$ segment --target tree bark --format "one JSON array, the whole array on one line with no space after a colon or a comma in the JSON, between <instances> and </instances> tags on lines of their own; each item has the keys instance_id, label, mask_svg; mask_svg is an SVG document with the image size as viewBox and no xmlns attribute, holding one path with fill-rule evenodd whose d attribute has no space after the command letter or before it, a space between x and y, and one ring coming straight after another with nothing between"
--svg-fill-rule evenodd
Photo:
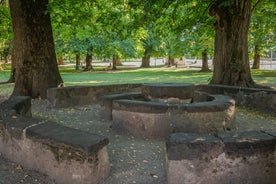
<instances>
[{"instance_id":1,"label":"tree bark","mask_svg":"<svg viewBox=\"0 0 276 184\"><path fill-rule=\"evenodd\" d=\"M8 79L7 83L14 83L15 81L15 75L16 71L15 66L16 68L15 60L13 59L14 57L14 53L12 53L11 58L11 72L9 80Z\"/></svg>"},{"instance_id":2,"label":"tree bark","mask_svg":"<svg viewBox=\"0 0 276 184\"><path fill-rule=\"evenodd\" d=\"M87 49L86 61L85 59L86 63L86 66L84 70L85 71L89 71L94 70L92 66L92 56L93 48L92 47L90 48Z\"/></svg>"},{"instance_id":3,"label":"tree bark","mask_svg":"<svg viewBox=\"0 0 276 184\"><path fill-rule=\"evenodd\" d=\"M117 68L117 62L116 61L117 59L116 55L113 55L112 62L112 70L116 70Z\"/></svg>"},{"instance_id":4,"label":"tree bark","mask_svg":"<svg viewBox=\"0 0 276 184\"><path fill-rule=\"evenodd\" d=\"M61 55L58 59L58 65L64 65L64 60L62 56Z\"/></svg>"},{"instance_id":5,"label":"tree bark","mask_svg":"<svg viewBox=\"0 0 276 184\"><path fill-rule=\"evenodd\" d=\"M174 58L169 55L168 58L168 67L170 67L174 65Z\"/></svg>"},{"instance_id":6,"label":"tree bark","mask_svg":"<svg viewBox=\"0 0 276 184\"><path fill-rule=\"evenodd\" d=\"M78 52L76 55L76 59L75 63L76 61L75 69L78 70L79 70L80 62L80 55Z\"/></svg>"},{"instance_id":7,"label":"tree bark","mask_svg":"<svg viewBox=\"0 0 276 184\"><path fill-rule=\"evenodd\" d=\"M36 97L47 98L47 88L56 87L63 82L59 73L56 60L50 16L47 10L48 0L42 0L36 1L30 0L9 0L14 36L14 47L15 51L14 58L16 66L15 79L15 87L12 95L27 95L34 98Z\"/></svg>"},{"instance_id":8,"label":"tree bark","mask_svg":"<svg viewBox=\"0 0 276 184\"><path fill-rule=\"evenodd\" d=\"M142 62L141 67L143 68L150 67L150 55L147 50L145 50L144 55L142 59Z\"/></svg>"},{"instance_id":9,"label":"tree bark","mask_svg":"<svg viewBox=\"0 0 276 184\"><path fill-rule=\"evenodd\" d=\"M254 59L252 69L260 69L260 57L261 59L260 49L258 45L255 45L254 50Z\"/></svg>"},{"instance_id":10,"label":"tree bark","mask_svg":"<svg viewBox=\"0 0 276 184\"><path fill-rule=\"evenodd\" d=\"M121 60L117 55L115 61L116 62L116 66L122 66L123 65Z\"/></svg>"},{"instance_id":11,"label":"tree bark","mask_svg":"<svg viewBox=\"0 0 276 184\"><path fill-rule=\"evenodd\" d=\"M208 59L207 50L204 50L202 53L202 67L200 71L203 72L210 72L211 71L208 66Z\"/></svg>"},{"instance_id":12,"label":"tree bark","mask_svg":"<svg viewBox=\"0 0 276 184\"><path fill-rule=\"evenodd\" d=\"M246 0L232 1L232 4L227 6L222 4L226 2L220 0L216 0L210 8L210 15L215 17L216 21L215 26L215 38L214 69L213 76L211 82L213 84L219 84L239 86L255 87L256 86L251 76L248 55L248 33L251 15L252 13L252 0Z\"/></svg>"}]
</instances>

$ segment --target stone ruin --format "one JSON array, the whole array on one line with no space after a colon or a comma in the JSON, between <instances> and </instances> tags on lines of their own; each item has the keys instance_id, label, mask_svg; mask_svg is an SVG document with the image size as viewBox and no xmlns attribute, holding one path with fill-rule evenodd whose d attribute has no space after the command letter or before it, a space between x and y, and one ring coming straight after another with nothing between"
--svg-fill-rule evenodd
<instances>
[{"instance_id":1,"label":"stone ruin","mask_svg":"<svg viewBox=\"0 0 276 184\"><path fill-rule=\"evenodd\" d=\"M242 184L246 183L267 184L274 184L276 180L276 131L249 131L243 132L235 131L235 105L244 106L261 110L266 113L271 113L275 115L276 105L276 90L255 89L215 85L165 84L127 84L118 85L53 88L48 90L48 99L53 107L63 107L99 103L103 105L103 116L113 121L112 128L116 131L137 136L166 139L166 166L167 180L169 184L180 184L184 183L197 184L224 184L233 183ZM0 146L1 154L14 161L19 162L26 166L37 170L48 175L59 183L103 183L109 173L110 165L106 148L108 144L108 138L65 127L52 122L31 118L30 105L30 99L26 97L16 97L0 104Z\"/></svg>"},{"instance_id":2,"label":"stone ruin","mask_svg":"<svg viewBox=\"0 0 276 184\"><path fill-rule=\"evenodd\" d=\"M204 92L196 91L194 85L190 84L181 84L167 83L165 84L146 84L142 86L141 92L137 92L106 95L102 97L103 103L103 117L109 117L112 121L112 129L120 133L121 133L150 138L154 137L163 138L167 137L171 133L175 132L198 133L205 133L215 135L219 133L235 129L235 100L225 95L210 95Z\"/></svg>"},{"instance_id":3,"label":"stone ruin","mask_svg":"<svg viewBox=\"0 0 276 184\"><path fill-rule=\"evenodd\" d=\"M233 98L237 99L239 104L246 104L249 106L257 101L251 102L255 94L242 95L247 89L238 91L235 97L235 92L229 93L229 91L236 91L236 88L226 88L225 92L216 93L221 90L220 86L207 88L200 86L196 90L193 85L181 84L147 84L141 86L141 92L135 92L105 95L103 98L103 115L112 121L112 129L120 133L149 138L166 138L166 166L167 180L168 184L203 184L207 183L214 184L226 184L231 183L242 184L246 183L267 184L273 184L276 180L276 131L251 131L241 132L235 131L235 101ZM275 108L275 92L264 95L265 92L261 92L257 91L257 95L261 93L264 99L271 97L272 105L267 104L270 110ZM232 97L224 95L228 92ZM207 93L214 90L215 94Z\"/></svg>"}]
</instances>

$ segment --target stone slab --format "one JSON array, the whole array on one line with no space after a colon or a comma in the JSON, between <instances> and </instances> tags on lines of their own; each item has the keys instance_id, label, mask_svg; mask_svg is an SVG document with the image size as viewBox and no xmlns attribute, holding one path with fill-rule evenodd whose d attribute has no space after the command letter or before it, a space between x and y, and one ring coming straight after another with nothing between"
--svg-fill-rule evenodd
<instances>
[{"instance_id":1,"label":"stone slab","mask_svg":"<svg viewBox=\"0 0 276 184\"><path fill-rule=\"evenodd\" d=\"M11 110L14 110L16 114L20 114L22 116L31 116L31 98L27 96L12 96L12 97L5 101L1 103L1 108L3 112L10 114L12 113Z\"/></svg>"},{"instance_id":2,"label":"stone slab","mask_svg":"<svg viewBox=\"0 0 276 184\"><path fill-rule=\"evenodd\" d=\"M260 131L247 131L245 132L228 132L223 134L219 134L219 136L223 141L225 145L225 153L229 156L249 156L261 153L262 155L266 152L270 152L270 153L274 151L276 143L276 141L275 137L271 136Z\"/></svg>"},{"instance_id":3,"label":"stone slab","mask_svg":"<svg viewBox=\"0 0 276 184\"><path fill-rule=\"evenodd\" d=\"M102 117L108 120L112 120L112 114L113 100L124 99L131 99L133 100L138 99L142 99L143 97L141 92L128 92L126 93L114 94L106 95L102 96L101 99L102 100L101 104L103 108L102 107L101 113L100 111Z\"/></svg>"},{"instance_id":4,"label":"stone slab","mask_svg":"<svg viewBox=\"0 0 276 184\"><path fill-rule=\"evenodd\" d=\"M109 143L109 140L105 137L98 135L74 129L67 127L51 122L44 122L46 123L39 124L35 126L28 128L26 132L26 137L34 139L38 139L43 142L49 142L52 144L61 144L68 145L74 148L77 148L83 150L89 154L91 154L97 152Z\"/></svg>"},{"instance_id":5,"label":"stone slab","mask_svg":"<svg viewBox=\"0 0 276 184\"><path fill-rule=\"evenodd\" d=\"M181 133L177 134L172 134L167 141L166 169L168 184L203 184L207 183L214 184L252 184L274 184L276 180L276 171L275 158L276 142L271 140L276 138L269 135L258 131L250 131L248 132L228 133L224 136L220 134L220 137L213 137L209 135L195 134L185 134ZM221 146L219 150L213 153L209 151L209 142L217 142L217 138L222 146ZM202 156L209 152L210 156ZM274 135L275 135L275 132L269 132ZM200 140L198 145L196 140ZM251 155L247 153L251 151ZM177 155L174 157L171 155Z\"/></svg>"},{"instance_id":6,"label":"stone slab","mask_svg":"<svg viewBox=\"0 0 276 184\"><path fill-rule=\"evenodd\" d=\"M100 100L102 95L105 95L115 93L122 93L130 91L137 91L141 86L141 84L114 84L116 85L112 85L90 86L74 86L58 88L51 88L47 90L47 98L51 104L52 107L67 107L77 105L87 105L93 103L98 103Z\"/></svg>"},{"instance_id":7,"label":"stone slab","mask_svg":"<svg viewBox=\"0 0 276 184\"><path fill-rule=\"evenodd\" d=\"M168 136L166 143L167 151L167 155L169 160L179 160L186 159L184 160L203 159L209 159L217 156L223 152L223 148L224 146L221 140L220 139L210 135L206 134L183 133L173 133Z\"/></svg>"}]
</instances>

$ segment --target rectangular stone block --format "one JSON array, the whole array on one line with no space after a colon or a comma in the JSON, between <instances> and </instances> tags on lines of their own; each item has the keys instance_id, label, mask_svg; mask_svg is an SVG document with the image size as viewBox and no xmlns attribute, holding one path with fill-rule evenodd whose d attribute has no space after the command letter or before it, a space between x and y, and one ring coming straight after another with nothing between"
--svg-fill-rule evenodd
<instances>
[{"instance_id":1,"label":"rectangular stone block","mask_svg":"<svg viewBox=\"0 0 276 184\"><path fill-rule=\"evenodd\" d=\"M179 184L183 183L192 184L233 184L274 184L276 180L275 147L276 146L275 137L276 133L271 131L266 132L254 131L249 131L247 132L235 132L220 134L219 137L212 137L200 134L191 134L179 133L170 135L167 141L167 176L169 184Z\"/></svg>"},{"instance_id":2,"label":"rectangular stone block","mask_svg":"<svg viewBox=\"0 0 276 184\"><path fill-rule=\"evenodd\" d=\"M211 162L214 158L218 158L223 152L223 145L221 140L213 136L205 134L179 133L174 133L169 136L166 143L167 151L167 179L169 184L196 184L212 182L212 173L216 171L215 165Z\"/></svg>"}]
</instances>

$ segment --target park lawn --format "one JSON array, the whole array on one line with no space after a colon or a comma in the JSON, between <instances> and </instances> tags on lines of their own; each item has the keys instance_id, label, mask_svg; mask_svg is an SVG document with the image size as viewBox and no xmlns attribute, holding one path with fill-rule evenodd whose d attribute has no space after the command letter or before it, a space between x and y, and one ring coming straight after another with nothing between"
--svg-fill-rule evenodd
<instances>
[{"instance_id":1,"label":"park lawn","mask_svg":"<svg viewBox=\"0 0 276 184\"><path fill-rule=\"evenodd\" d=\"M179 83L193 83L200 84L198 83L204 84L208 83L211 77L211 73L206 73L196 72L191 70L187 70L171 68L149 68L145 69L128 69L112 71L103 71L87 72L75 73L77 72L60 71L66 86L79 85L92 85L115 84L138 83L159 83L163 82L172 83L172 82Z\"/></svg>"},{"instance_id":2,"label":"park lawn","mask_svg":"<svg viewBox=\"0 0 276 184\"><path fill-rule=\"evenodd\" d=\"M133 69L125 69L113 71L105 71L101 68L95 67L96 71L89 72L75 71L74 66L69 67L60 67L60 73L64 81L65 86L86 85L102 85L115 84L138 83L174 83L172 82L179 83L208 84L212 76L212 72L198 72L199 69L193 70L195 69L179 68L171 68L163 67L159 68ZM251 70L253 79L259 84L261 84L276 87L276 70ZM8 80L10 73L10 66L5 66L4 71L0 71L0 83ZM0 94L11 94L13 86L13 84L7 84L3 85L0 85Z\"/></svg>"}]
</instances>

